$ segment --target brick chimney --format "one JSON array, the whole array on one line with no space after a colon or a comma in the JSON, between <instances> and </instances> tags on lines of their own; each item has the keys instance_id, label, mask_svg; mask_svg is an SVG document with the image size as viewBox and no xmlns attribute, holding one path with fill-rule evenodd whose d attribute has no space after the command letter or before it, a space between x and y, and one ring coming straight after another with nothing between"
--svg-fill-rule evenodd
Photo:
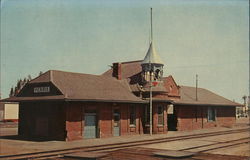
<instances>
[{"instance_id":1,"label":"brick chimney","mask_svg":"<svg viewBox=\"0 0 250 160\"><path fill-rule=\"evenodd\" d=\"M121 74L121 63L113 63L113 71L112 76L115 77L119 80L121 80L122 79Z\"/></svg>"}]
</instances>

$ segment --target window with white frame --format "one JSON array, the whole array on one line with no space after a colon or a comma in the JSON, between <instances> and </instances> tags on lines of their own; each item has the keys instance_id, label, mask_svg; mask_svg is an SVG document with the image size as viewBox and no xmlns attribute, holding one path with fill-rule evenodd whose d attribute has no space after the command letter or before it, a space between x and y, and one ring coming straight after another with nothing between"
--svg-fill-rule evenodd
<instances>
[{"instance_id":1,"label":"window with white frame","mask_svg":"<svg viewBox=\"0 0 250 160\"><path fill-rule=\"evenodd\" d=\"M130 126L135 126L136 124L136 107L134 106L130 106L129 110L130 114Z\"/></svg>"},{"instance_id":2,"label":"window with white frame","mask_svg":"<svg viewBox=\"0 0 250 160\"><path fill-rule=\"evenodd\" d=\"M164 114L163 110L163 106L158 106L158 125L163 125L164 119L163 112Z\"/></svg>"}]
</instances>

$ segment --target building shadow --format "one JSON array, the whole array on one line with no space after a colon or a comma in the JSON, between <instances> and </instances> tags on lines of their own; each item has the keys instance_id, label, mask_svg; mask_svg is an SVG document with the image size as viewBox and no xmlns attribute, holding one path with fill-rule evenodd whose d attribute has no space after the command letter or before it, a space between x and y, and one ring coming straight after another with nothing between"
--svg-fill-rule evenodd
<instances>
[{"instance_id":1,"label":"building shadow","mask_svg":"<svg viewBox=\"0 0 250 160\"><path fill-rule=\"evenodd\" d=\"M16 140L23 141L28 141L39 142L54 141L50 139L49 139L34 137L26 137L18 135L8 135L6 136L0 136L0 139Z\"/></svg>"}]
</instances>

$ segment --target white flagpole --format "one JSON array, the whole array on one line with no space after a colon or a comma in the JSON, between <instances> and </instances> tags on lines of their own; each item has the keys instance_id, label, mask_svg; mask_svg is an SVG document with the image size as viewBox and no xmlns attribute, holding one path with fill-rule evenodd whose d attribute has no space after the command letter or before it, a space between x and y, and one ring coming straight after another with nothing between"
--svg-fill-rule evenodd
<instances>
[{"instance_id":1,"label":"white flagpole","mask_svg":"<svg viewBox=\"0 0 250 160\"><path fill-rule=\"evenodd\" d=\"M152 135L152 69L151 66L152 68L151 63L151 56L149 60L150 68L150 135ZM152 41L153 37L152 32L153 34L152 29L152 7L151 10L151 44L152 46Z\"/></svg>"}]
</instances>

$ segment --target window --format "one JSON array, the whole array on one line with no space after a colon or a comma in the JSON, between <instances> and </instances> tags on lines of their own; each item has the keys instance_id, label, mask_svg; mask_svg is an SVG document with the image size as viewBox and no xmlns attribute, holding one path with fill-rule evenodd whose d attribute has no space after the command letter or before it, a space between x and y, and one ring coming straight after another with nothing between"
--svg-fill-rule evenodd
<instances>
[{"instance_id":1,"label":"window","mask_svg":"<svg viewBox=\"0 0 250 160\"><path fill-rule=\"evenodd\" d=\"M158 125L163 125L164 118L163 113L163 107L162 106L158 106Z\"/></svg>"},{"instance_id":2,"label":"window","mask_svg":"<svg viewBox=\"0 0 250 160\"><path fill-rule=\"evenodd\" d=\"M216 109L211 107L208 107L208 121L215 121L216 119Z\"/></svg>"},{"instance_id":3,"label":"window","mask_svg":"<svg viewBox=\"0 0 250 160\"><path fill-rule=\"evenodd\" d=\"M150 124L150 107L151 106L147 105L145 107L145 124Z\"/></svg>"},{"instance_id":4,"label":"window","mask_svg":"<svg viewBox=\"0 0 250 160\"><path fill-rule=\"evenodd\" d=\"M171 84L169 88L170 92L174 89L173 88Z\"/></svg>"},{"instance_id":5,"label":"window","mask_svg":"<svg viewBox=\"0 0 250 160\"><path fill-rule=\"evenodd\" d=\"M129 108L130 114L130 125L135 126L136 124L136 107L134 106L130 106L130 110Z\"/></svg>"},{"instance_id":6,"label":"window","mask_svg":"<svg viewBox=\"0 0 250 160\"><path fill-rule=\"evenodd\" d=\"M155 72L155 80L161 79L160 78L160 70L158 68Z\"/></svg>"}]
</instances>

